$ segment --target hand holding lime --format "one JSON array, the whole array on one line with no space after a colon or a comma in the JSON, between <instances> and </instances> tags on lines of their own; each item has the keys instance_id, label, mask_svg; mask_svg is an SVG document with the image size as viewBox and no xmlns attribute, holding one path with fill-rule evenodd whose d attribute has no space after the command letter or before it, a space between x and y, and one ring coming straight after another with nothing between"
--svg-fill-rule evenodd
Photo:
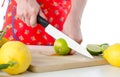
<instances>
[{"instance_id":1,"label":"hand holding lime","mask_svg":"<svg viewBox=\"0 0 120 77\"><path fill-rule=\"evenodd\" d=\"M54 49L57 54L61 55L65 55L69 54L70 50L70 49L67 44L67 42L62 38L58 38L60 39L56 39L54 43Z\"/></svg>"}]
</instances>

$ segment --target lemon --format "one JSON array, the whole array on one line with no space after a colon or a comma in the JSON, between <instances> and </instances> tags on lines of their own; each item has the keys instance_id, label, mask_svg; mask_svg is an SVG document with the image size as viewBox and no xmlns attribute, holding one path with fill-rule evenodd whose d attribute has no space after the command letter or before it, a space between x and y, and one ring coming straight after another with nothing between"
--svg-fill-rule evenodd
<instances>
[{"instance_id":1,"label":"lemon","mask_svg":"<svg viewBox=\"0 0 120 77\"><path fill-rule=\"evenodd\" d=\"M103 56L108 62L109 63L114 66L120 67L120 44L114 44L110 46L105 50L104 49Z\"/></svg>"},{"instance_id":2,"label":"lemon","mask_svg":"<svg viewBox=\"0 0 120 77\"><path fill-rule=\"evenodd\" d=\"M66 55L70 52L70 48L68 47L67 42L62 38L58 38L60 39L56 39L54 43L54 50L55 50L57 54L62 55Z\"/></svg>"},{"instance_id":3,"label":"lemon","mask_svg":"<svg viewBox=\"0 0 120 77\"><path fill-rule=\"evenodd\" d=\"M26 46L26 45L21 42L17 41L10 41L6 43L1 47L0 52L0 64L6 64L10 62L15 62L17 63L13 66L11 67L9 67L6 69L1 70L9 74L19 74L25 72L28 68L31 63L31 56L30 52L29 52L27 47Z\"/></svg>"}]
</instances>

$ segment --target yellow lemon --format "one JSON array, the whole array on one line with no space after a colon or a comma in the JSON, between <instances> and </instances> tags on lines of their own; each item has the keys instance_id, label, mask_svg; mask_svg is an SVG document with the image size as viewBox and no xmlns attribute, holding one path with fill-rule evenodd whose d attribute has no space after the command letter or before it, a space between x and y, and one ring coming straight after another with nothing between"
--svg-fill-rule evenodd
<instances>
[{"instance_id":1,"label":"yellow lemon","mask_svg":"<svg viewBox=\"0 0 120 77\"><path fill-rule=\"evenodd\" d=\"M9 74L19 74L25 72L28 68L31 63L31 55L26 45L21 42L17 41L10 41L6 43L1 47L0 52L0 64L6 64L13 61L14 62L15 62L17 63L13 66L6 68L8 69L4 69L1 71L7 72Z\"/></svg>"},{"instance_id":2,"label":"yellow lemon","mask_svg":"<svg viewBox=\"0 0 120 77\"><path fill-rule=\"evenodd\" d=\"M120 67L120 44L114 44L110 46L103 52L103 56L111 65L115 66Z\"/></svg>"}]
</instances>

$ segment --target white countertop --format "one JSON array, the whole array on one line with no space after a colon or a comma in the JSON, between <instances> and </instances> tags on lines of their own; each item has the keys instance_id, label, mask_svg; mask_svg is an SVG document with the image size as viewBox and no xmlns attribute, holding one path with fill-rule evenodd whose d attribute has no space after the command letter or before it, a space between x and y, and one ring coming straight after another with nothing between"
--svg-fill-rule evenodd
<instances>
[{"instance_id":1,"label":"white countertop","mask_svg":"<svg viewBox=\"0 0 120 77\"><path fill-rule=\"evenodd\" d=\"M72 69L59 71L49 72L42 73L38 73L28 72L28 71L24 73L19 75L11 76L9 77L119 77L120 75L120 68L111 66L112 65L101 65L103 66L98 66L90 67L82 68ZM10 76L8 74L1 72L0 73L0 77L6 76Z\"/></svg>"}]
</instances>

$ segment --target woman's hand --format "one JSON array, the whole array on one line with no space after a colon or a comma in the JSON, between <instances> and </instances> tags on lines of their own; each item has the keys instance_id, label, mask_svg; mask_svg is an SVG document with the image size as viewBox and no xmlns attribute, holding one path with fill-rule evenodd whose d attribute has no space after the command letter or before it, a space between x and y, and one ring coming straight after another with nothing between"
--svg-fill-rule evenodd
<instances>
[{"instance_id":1,"label":"woman's hand","mask_svg":"<svg viewBox=\"0 0 120 77\"><path fill-rule=\"evenodd\" d=\"M82 15L86 2L86 0L74 0L76 1L71 0L72 4L72 7L70 13L67 18L64 24L63 31L64 33L73 39L80 44L81 44L82 40L82 36L80 27L81 23L81 19ZM74 54L76 52L73 50L71 50L70 54Z\"/></svg>"},{"instance_id":2,"label":"woman's hand","mask_svg":"<svg viewBox=\"0 0 120 77\"><path fill-rule=\"evenodd\" d=\"M36 0L16 0L17 4L17 16L24 22L29 26L32 25L30 26L35 26L35 25L37 22L37 15L38 15L40 10L40 6L37 2Z\"/></svg>"}]
</instances>

